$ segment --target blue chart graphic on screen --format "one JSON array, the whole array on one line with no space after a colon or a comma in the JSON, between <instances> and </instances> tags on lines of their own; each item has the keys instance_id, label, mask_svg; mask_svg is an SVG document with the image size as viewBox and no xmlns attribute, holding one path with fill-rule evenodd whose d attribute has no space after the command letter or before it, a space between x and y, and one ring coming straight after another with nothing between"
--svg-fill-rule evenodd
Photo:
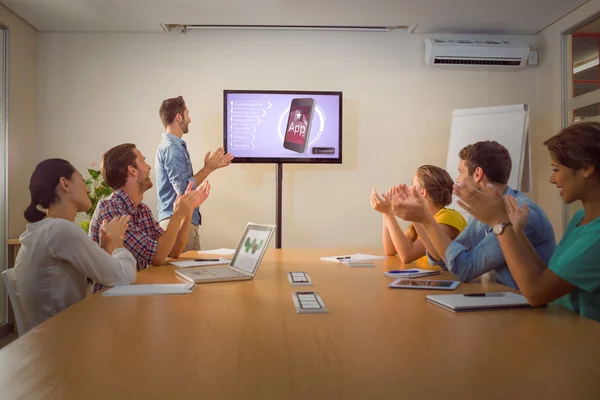
<instances>
[{"instance_id":1,"label":"blue chart graphic on screen","mask_svg":"<svg viewBox=\"0 0 600 400\"><path fill-rule=\"evenodd\" d=\"M246 240L244 244L246 254L247 253L249 253L254 254L263 247L264 243L264 240L257 241L257 239L246 238Z\"/></svg>"}]
</instances>

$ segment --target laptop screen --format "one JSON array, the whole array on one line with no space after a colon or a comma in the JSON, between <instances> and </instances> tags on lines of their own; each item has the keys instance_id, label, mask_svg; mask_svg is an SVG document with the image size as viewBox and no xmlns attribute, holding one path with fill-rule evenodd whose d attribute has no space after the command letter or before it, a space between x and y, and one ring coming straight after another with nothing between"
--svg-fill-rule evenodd
<instances>
[{"instance_id":1,"label":"laptop screen","mask_svg":"<svg viewBox=\"0 0 600 400\"><path fill-rule=\"evenodd\" d=\"M248 224L236 251L232 259L230 266L248 273L254 275L260 263L268 245L275 226L252 224Z\"/></svg>"}]
</instances>

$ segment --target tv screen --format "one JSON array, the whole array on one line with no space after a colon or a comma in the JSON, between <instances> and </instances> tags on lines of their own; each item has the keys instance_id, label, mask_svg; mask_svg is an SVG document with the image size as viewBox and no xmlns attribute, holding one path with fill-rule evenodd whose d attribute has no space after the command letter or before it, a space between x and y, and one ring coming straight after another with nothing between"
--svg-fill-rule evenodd
<instances>
[{"instance_id":1,"label":"tv screen","mask_svg":"<svg viewBox=\"0 0 600 400\"><path fill-rule=\"evenodd\" d=\"M342 163L342 92L267 91L224 90L224 149L235 156L233 163Z\"/></svg>"}]
</instances>

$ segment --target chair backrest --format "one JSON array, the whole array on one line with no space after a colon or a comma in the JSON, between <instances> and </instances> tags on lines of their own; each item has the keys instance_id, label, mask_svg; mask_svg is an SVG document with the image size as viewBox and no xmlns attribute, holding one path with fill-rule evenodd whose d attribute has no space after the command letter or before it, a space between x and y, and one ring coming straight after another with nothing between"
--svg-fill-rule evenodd
<instances>
[{"instance_id":1,"label":"chair backrest","mask_svg":"<svg viewBox=\"0 0 600 400\"><path fill-rule=\"evenodd\" d=\"M14 270L12 269L8 269L2 272L2 277L10 300L14 314L16 322L18 332L19 336L25 333L25 328L23 319L22 308L18 297L16 288Z\"/></svg>"}]
</instances>

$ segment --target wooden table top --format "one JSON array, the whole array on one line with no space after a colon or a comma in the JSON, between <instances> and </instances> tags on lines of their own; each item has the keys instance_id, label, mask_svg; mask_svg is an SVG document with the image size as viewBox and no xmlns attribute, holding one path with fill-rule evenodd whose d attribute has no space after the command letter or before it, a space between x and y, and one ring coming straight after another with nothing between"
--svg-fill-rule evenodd
<instances>
[{"instance_id":1,"label":"wooden table top","mask_svg":"<svg viewBox=\"0 0 600 400\"><path fill-rule=\"evenodd\" d=\"M191 295L168 296L106 297L96 294L75 305L0 350L0 398L47 399L192 399L298 399L459 398L596 399L600 390L598 371L600 356L600 324L556 306L540 309L453 313L425 301L426 290L396 290L386 287L392 280L382 275L383 270L403 267L396 258L376 262L376 267L351 268L342 264L319 261L319 257L348 253L348 249L292 250L268 250L254 281L200 284ZM319 291L330 312L326 314L300 315L295 312L290 292L303 289ZM174 275L174 266L153 267L139 273L137 283L162 283L185 282ZM461 285L453 293L510 291L505 287L485 280ZM315 285L311 287L291 287L286 279L286 271L308 271ZM353 249L349 252L366 252L370 249Z\"/></svg>"}]
</instances>

